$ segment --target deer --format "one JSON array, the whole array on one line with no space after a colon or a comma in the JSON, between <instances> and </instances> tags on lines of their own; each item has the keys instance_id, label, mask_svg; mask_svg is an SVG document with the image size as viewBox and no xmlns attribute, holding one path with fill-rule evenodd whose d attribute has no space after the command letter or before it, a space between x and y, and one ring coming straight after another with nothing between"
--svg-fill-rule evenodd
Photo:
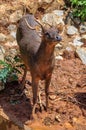
<instances>
[{"instance_id":1,"label":"deer","mask_svg":"<svg viewBox=\"0 0 86 130\"><path fill-rule=\"evenodd\" d=\"M17 33L16 37L20 52L22 59L25 65L24 75L23 76L22 80L22 84L25 84L26 75L29 68L29 70L31 75L32 81L32 86L33 100L33 104L32 115L34 115L36 106L37 105L38 93L38 89L40 79L45 81L45 86L46 104L46 110L47 112L49 101L48 102L49 94L49 87L51 80L51 78L55 63L54 50L56 44L62 40L61 36L60 36L57 28L53 26L49 26L48 28L44 26L43 25L39 20L35 18L33 14L27 14L20 19L19 24L17 29Z\"/></svg>"}]
</instances>

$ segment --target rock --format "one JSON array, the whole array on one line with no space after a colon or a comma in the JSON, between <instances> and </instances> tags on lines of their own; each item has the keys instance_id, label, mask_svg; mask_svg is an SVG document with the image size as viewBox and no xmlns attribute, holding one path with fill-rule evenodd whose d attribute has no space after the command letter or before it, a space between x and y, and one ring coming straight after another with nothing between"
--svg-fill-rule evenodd
<instances>
[{"instance_id":1,"label":"rock","mask_svg":"<svg viewBox=\"0 0 86 130\"><path fill-rule=\"evenodd\" d=\"M16 30L16 25L12 24L11 23L8 27L9 32L10 31L12 31Z\"/></svg>"},{"instance_id":2,"label":"rock","mask_svg":"<svg viewBox=\"0 0 86 130\"><path fill-rule=\"evenodd\" d=\"M56 115L55 118L56 121L61 122L60 115Z\"/></svg>"},{"instance_id":3,"label":"rock","mask_svg":"<svg viewBox=\"0 0 86 130\"><path fill-rule=\"evenodd\" d=\"M83 64L85 64L86 66L86 48L83 47L83 48L78 47L76 50L76 52L81 60Z\"/></svg>"},{"instance_id":4,"label":"rock","mask_svg":"<svg viewBox=\"0 0 86 130\"><path fill-rule=\"evenodd\" d=\"M79 26L81 22L80 18L76 17L77 18L73 18L74 24L74 25Z\"/></svg>"},{"instance_id":5,"label":"rock","mask_svg":"<svg viewBox=\"0 0 86 130\"><path fill-rule=\"evenodd\" d=\"M21 18L22 18L23 12L20 10L18 10L16 11L10 15L9 20L10 22L15 23Z\"/></svg>"},{"instance_id":6,"label":"rock","mask_svg":"<svg viewBox=\"0 0 86 130\"><path fill-rule=\"evenodd\" d=\"M72 24L73 15L72 12L68 12L70 13L67 13L65 19L64 20L65 24L70 25ZM65 11L65 13L66 13L66 12Z\"/></svg>"},{"instance_id":7,"label":"rock","mask_svg":"<svg viewBox=\"0 0 86 130\"><path fill-rule=\"evenodd\" d=\"M75 47L79 46L79 47L83 45L85 43L81 42L81 37L76 37L73 42L73 44Z\"/></svg>"},{"instance_id":8,"label":"rock","mask_svg":"<svg viewBox=\"0 0 86 130\"><path fill-rule=\"evenodd\" d=\"M16 31L11 31L7 38L8 42L14 42L15 39L16 41Z\"/></svg>"},{"instance_id":9,"label":"rock","mask_svg":"<svg viewBox=\"0 0 86 130\"><path fill-rule=\"evenodd\" d=\"M5 51L3 47L1 45L0 47L0 60L3 60L4 62L4 55Z\"/></svg>"},{"instance_id":10,"label":"rock","mask_svg":"<svg viewBox=\"0 0 86 130\"><path fill-rule=\"evenodd\" d=\"M67 34L69 35L73 35L77 33L78 33L78 29L76 27L72 26L68 26L67 29Z\"/></svg>"},{"instance_id":11,"label":"rock","mask_svg":"<svg viewBox=\"0 0 86 130\"><path fill-rule=\"evenodd\" d=\"M59 17L64 15L64 11L62 10L53 10L55 11L51 11L58 16L59 16Z\"/></svg>"},{"instance_id":12,"label":"rock","mask_svg":"<svg viewBox=\"0 0 86 130\"><path fill-rule=\"evenodd\" d=\"M53 12L51 13L44 14L43 19L42 17L42 22L47 24L57 26L59 24L65 25L64 24L63 18L58 16Z\"/></svg>"},{"instance_id":13,"label":"rock","mask_svg":"<svg viewBox=\"0 0 86 130\"><path fill-rule=\"evenodd\" d=\"M56 99L56 95L52 94L54 95L50 95L49 98L49 99L54 100Z\"/></svg>"},{"instance_id":14,"label":"rock","mask_svg":"<svg viewBox=\"0 0 86 130\"><path fill-rule=\"evenodd\" d=\"M63 60L63 57L59 55L54 58L57 60Z\"/></svg>"},{"instance_id":15,"label":"rock","mask_svg":"<svg viewBox=\"0 0 86 130\"><path fill-rule=\"evenodd\" d=\"M81 41L85 44L86 44L86 35L84 35L81 37Z\"/></svg>"},{"instance_id":16,"label":"rock","mask_svg":"<svg viewBox=\"0 0 86 130\"><path fill-rule=\"evenodd\" d=\"M6 35L5 35L2 33L0 33L0 42L7 40L6 39Z\"/></svg>"},{"instance_id":17,"label":"rock","mask_svg":"<svg viewBox=\"0 0 86 130\"><path fill-rule=\"evenodd\" d=\"M80 33L86 33L86 25L80 25Z\"/></svg>"},{"instance_id":18,"label":"rock","mask_svg":"<svg viewBox=\"0 0 86 130\"><path fill-rule=\"evenodd\" d=\"M16 39L16 33L17 32L13 31L9 34L15 39Z\"/></svg>"}]
</instances>

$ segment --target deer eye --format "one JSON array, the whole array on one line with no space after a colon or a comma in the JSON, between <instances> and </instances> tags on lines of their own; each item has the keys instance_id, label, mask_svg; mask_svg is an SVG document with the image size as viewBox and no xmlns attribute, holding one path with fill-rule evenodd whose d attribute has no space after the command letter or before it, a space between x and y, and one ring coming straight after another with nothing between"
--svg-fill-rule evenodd
<instances>
[{"instance_id":1,"label":"deer eye","mask_svg":"<svg viewBox=\"0 0 86 130\"><path fill-rule=\"evenodd\" d=\"M47 36L45 37L50 38L50 34L48 32L44 34Z\"/></svg>"}]
</instances>

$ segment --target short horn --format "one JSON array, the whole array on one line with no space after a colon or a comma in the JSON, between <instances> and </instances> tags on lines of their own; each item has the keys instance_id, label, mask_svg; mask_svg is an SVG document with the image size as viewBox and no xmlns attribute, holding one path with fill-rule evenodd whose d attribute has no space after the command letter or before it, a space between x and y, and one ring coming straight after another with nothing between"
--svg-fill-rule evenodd
<instances>
[{"instance_id":1,"label":"short horn","mask_svg":"<svg viewBox=\"0 0 86 130\"><path fill-rule=\"evenodd\" d=\"M36 28L29 25L28 21L27 21L25 17L25 21L29 29L34 30L36 30Z\"/></svg>"},{"instance_id":2,"label":"short horn","mask_svg":"<svg viewBox=\"0 0 86 130\"><path fill-rule=\"evenodd\" d=\"M35 20L41 27L44 32L44 28L41 22L35 18Z\"/></svg>"}]
</instances>

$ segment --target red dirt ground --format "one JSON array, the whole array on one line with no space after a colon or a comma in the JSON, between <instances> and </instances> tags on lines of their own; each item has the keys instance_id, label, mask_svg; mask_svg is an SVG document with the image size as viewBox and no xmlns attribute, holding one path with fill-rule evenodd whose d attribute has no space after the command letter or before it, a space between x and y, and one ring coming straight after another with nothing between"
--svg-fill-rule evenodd
<instances>
[{"instance_id":1,"label":"red dirt ground","mask_svg":"<svg viewBox=\"0 0 86 130\"><path fill-rule=\"evenodd\" d=\"M49 109L47 113L44 109L41 113L39 109L39 107L36 111L36 115L35 113L36 119L34 122L30 121L31 112L32 108L32 89L30 85L26 84L26 87L23 95L21 95L20 86L21 85L17 82L10 83L6 85L6 89L1 92L0 93L0 104L1 108L0 109L3 109L3 111L9 118L11 120L17 123L18 125L23 126L25 123L28 127L28 123L29 121L29 126L33 127L35 130L39 130L37 128L38 125L39 127L46 126L50 129L50 127L54 129L65 130L86 130L86 66L82 64L82 63L79 58L77 58L73 52L71 56L71 54L68 55L64 54L64 59L60 61L56 61L55 67L53 73L50 87L49 104ZM44 84L43 81L39 87L39 91L41 91L41 99L44 104L45 102ZM31 78L29 73L28 71L27 80L30 80Z\"/></svg>"}]
</instances>

